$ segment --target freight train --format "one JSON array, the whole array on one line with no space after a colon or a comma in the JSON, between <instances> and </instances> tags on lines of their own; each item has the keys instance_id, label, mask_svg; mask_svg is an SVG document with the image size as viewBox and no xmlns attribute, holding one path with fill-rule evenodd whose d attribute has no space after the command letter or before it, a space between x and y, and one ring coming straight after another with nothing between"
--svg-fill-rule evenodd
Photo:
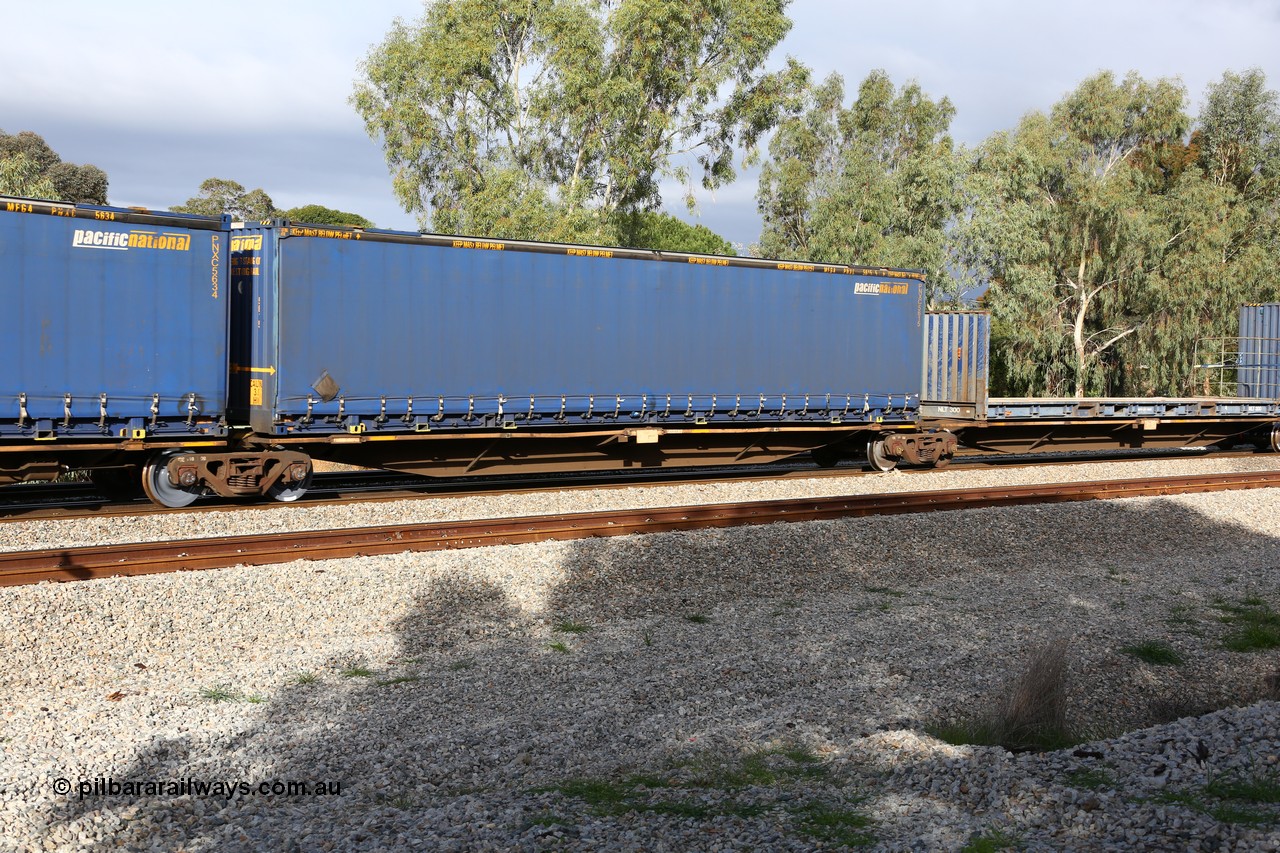
<instances>
[{"instance_id":1,"label":"freight train","mask_svg":"<svg viewBox=\"0 0 1280 853\"><path fill-rule=\"evenodd\" d=\"M929 313L922 274L906 270L437 235L272 221L258 222L16 198L0 200L0 483L50 478L70 469L86 470L104 488L139 486L156 503L177 508L206 494L294 501L307 492L315 459L440 476L769 462L808 453L822 465L857 456L881 471L900 463L944 466L962 446L998 452L1097 448L1209 446L1245 440L1275 445L1280 409L1274 397L987 399L988 316L980 312Z\"/></svg>"}]
</instances>

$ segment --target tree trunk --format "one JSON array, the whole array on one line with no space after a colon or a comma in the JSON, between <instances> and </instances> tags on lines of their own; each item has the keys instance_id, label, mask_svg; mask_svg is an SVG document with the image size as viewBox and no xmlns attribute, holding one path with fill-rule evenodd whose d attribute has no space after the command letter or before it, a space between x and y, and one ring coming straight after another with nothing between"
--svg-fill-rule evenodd
<instances>
[{"instance_id":1,"label":"tree trunk","mask_svg":"<svg viewBox=\"0 0 1280 853\"><path fill-rule=\"evenodd\" d=\"M1076 377L1074 394L1077 399L1085 396L1086 358L1086 347L1084 337L1084 326L1089 301L1082 285L1081 290L1081 296L1075 318L1073 332L1073 340L1076 358Z\"/></svg>"}]
</instances>

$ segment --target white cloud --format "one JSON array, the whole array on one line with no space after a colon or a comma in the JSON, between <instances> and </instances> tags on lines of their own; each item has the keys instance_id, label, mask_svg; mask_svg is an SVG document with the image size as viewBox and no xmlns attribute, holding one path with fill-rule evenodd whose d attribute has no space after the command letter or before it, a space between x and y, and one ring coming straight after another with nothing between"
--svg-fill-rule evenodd
<instances>
[{"instance_id":1,"label":"white cloud","mask_svg":"<svg viewBox=\"0 0 1280 853\"><path fill-rule=\"evenodd\" d=\"M204 4L136 0L126 4L65 0L54 4L19 4L6 10L6 45L0 53L0 79L14 81L3 94L4 114L60 112L94 124L168 129L231 128L360 128L348 102L359 61L398 15L415 15L420 4L406 0L352 3L328 2L253 2L230 0Z\"/></svg>"}]
</instances>

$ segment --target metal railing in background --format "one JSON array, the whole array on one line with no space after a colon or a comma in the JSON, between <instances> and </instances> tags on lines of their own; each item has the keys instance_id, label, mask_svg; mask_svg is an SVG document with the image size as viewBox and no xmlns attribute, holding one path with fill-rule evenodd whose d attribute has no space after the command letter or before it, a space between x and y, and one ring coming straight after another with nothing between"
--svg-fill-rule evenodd
<instances>
[{"instance_id":1,"label":"metal railing in background","mask_svg":"<svg viewBox=\"0 0 1280 853\"><path fill-rule=\"evenodd\" d=\"M1280 399L1280 337L1250 336L1203 338L1197 341L1193 369L1193 385L1203 396Z\"/></svg>"}]
</instances>

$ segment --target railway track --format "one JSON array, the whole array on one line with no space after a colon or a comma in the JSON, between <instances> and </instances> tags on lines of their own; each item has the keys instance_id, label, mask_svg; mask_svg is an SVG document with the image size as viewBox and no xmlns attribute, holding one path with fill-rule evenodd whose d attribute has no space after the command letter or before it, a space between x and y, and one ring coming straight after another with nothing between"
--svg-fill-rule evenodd
<instances>
[{"instance_id":1,"label":"railway track","mask_svg":"<svg viewBox=\"0 0 1280 853\"><path fill-rule=\"evenodd\" d=\"M429 478L386 471L364 471L317 474L311 491L294 506L324 506L359 501L364 502L529 493L611 487L638 487L782 480L800 478L858 477L879 474L854 463L826 469L807 461L760 466L738 466L722 468L663 469L631 472L581 472L557 475L447 478ZM102 518L205 511L278 509L286 505L275 502L246 503L211 497L179 510L161 507L140 496L130 500L111 500L89 483L38 483L4 487L0 492L0 523L44 519ZM1129 461L1190 457L1241 458L1259 455L1259 450L1238 450L1209 453L1198 451L1156 451L1080 454L1061 454L1061 458L991 455L972 453L956 458L952 469L1005 467L1048 466L1103 461ZM902 468L900 472L910 475L930 474L934 468Z\"/></svg>"},{"instance_id":2,"label":"railway track","mask_svg":"<svg viewBox=\"0 0 1280 853\"><path fill-rule=\"evenodd\" d=\"M947 490L542 516L291 533L31 551L0 554L0 586L223 567L242 564L263 565L302 559L335 559L413 551L431 551L573 539L920 512L1169 495L1227 490L1280 487L1280 472L1242 473L1049 484L964 490Z\"/></svg>"}]
</instances>

